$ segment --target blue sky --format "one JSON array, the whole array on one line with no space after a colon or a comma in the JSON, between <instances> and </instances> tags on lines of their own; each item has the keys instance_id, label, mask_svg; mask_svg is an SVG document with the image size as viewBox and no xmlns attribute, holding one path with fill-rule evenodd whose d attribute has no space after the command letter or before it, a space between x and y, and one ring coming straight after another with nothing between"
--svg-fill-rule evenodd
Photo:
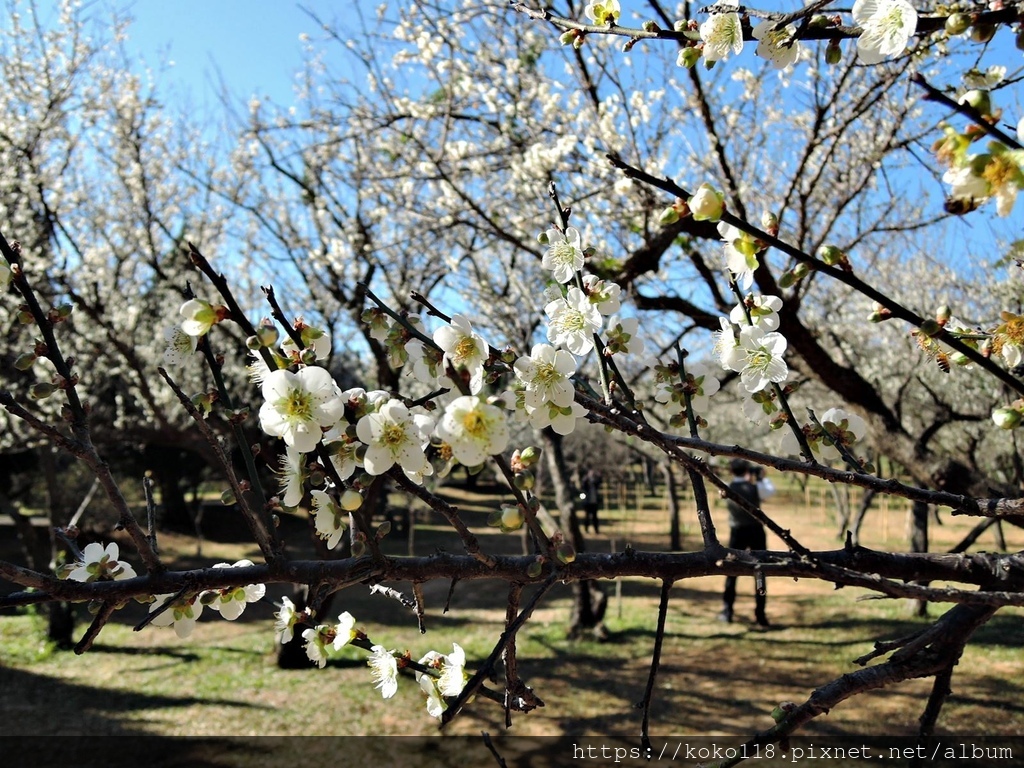
<instances>
[{"instance_id":1,"label":"blue sky","mask_svg":"<svg viewBox=\"0 0 1024 768\"><path fill-rule=\"evenodd\" d=\"M161 75L163 85L171 85L180 97L190 92L192 103L213 108L217 103L218 84L221 77L235 98L244 100L254 95L285 105L291 101L293 76L302 64L301 32L316 36L316 24L295 2L263 0L174 0L170 2L139 0L128 7L134 21L129 30L128 51L140 54L153 70L173 61L173 66ZM301 5L331 20L340 9L354 4L307 0Z\"/></svg>"}]
</instances>

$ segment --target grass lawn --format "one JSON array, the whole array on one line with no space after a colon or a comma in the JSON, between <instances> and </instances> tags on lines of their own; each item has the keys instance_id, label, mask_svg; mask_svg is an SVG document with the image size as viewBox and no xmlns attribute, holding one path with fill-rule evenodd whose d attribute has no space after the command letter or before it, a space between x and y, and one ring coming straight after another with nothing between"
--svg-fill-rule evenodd
<instances>
[{"instance_id":1,"label":"grass lawn","mask_svg":"<svg viewBox=\"0 0 1024 768\"><path fill-rule=\"evenodd\" d=\"M136 634L130 627L144 614L142 607L130 607L104 630L92 651L80 658L43 644L44 619L32 613L0 616L0 735L263 735L436 734L436 723L426 715L421 693L409 678L394 699L385 702L372 687L363 652L353 648L323 670L283 671L274 665L273 608L270 598L231 623L208 612L188 640L178 640L172 631L150 627ZM722 578L702 578L675 585L652 715L652 733L741 735L770 726L770 710L782 700L803 701L815 687L856 668L851 660L868 652L875 640L903 636L926 621L911 617L903 601L865 599L866 592L807 580L769 580L768 612L774 627L762 633L753 626L753 580L740 579L735 624L717 623ZM656 621L659 584L638 578L609 585L608 642L566 640L569 587L557 587L541 605L518 639L521 674L548 706L514 720L515 735L600 735L636 740L641 716L633 705L643 696ZM335 609L351 611L374 642L420 655L431 649L448 652L454 640L466 649L471 669L488 654L502 627L506 587L496 581L459 584L448 615L440 613L449 584L426 584L427 635L418 634L415 617L398 603L355 586L337 597ZM977 633L957 669L938 730L947 735L1024 734L1024 625L1021 610L1005 609ZM923 679L854 698L807 727L798 738L808 742L855 744L868 734L912 741L931 682ZM621 510L613 495L591 549L663 548L668 524L660 497L628 495ZM809 497L784 489L767 507L808 547L834 549L840 543L815 491ZM243 544L207 541L198 560L192 538L167 535L160 546L186 566L255 555ZM519 539L482 526L494 500L451 491L488 551L518 551ZM864 545L893 550L903 546L904 509L877 509L865 524ZM449 728L453 734L502 731L503 714L498 706L479 696ZM972 527L974 521L946 516L932 530L933 550L949 549ZM424 554L440 546L457 552L460 544L431 519L417 529L416 551ZM1007 545L1024 550L1024 531L1007 529ZM687 546L697 548L696 523L689 512ZM975 548L994 548L990 533ZM390 546L404 553L407 543L396 538ZM933 617L945 609L933 604ZM269 597L286 593L278 586Z\"/></svg>"}]
</instances>

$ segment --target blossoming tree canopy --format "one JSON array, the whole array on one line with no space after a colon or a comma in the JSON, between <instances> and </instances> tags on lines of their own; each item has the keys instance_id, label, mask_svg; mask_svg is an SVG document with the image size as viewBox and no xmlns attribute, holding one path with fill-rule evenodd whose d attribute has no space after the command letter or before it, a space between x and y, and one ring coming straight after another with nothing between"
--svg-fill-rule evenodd
<instances>
[{"instance_id":1,"label":"blossoming tree canopy","mask_svg":"<svg viewBox=\"0 0 1024 768\"><path fill-rule=\"evenodd\" d=\"M681 20L653 2L655 19L638 19L618 2L587 2L578 18L519 3L506 15L409 13L394 21L390 36L403 46L380 71L446 79L420 100L376 76L338 119L264 123L257 103L232 167L250 185L212 177L207 184L236 205L251 251L285 249L319 309L297 317L268 285L261 303L237 295L246 278L187 240L168 249L191 270L184 296L167 309L163 367L141 362L74 278L46 261L70 240L119 243L123 235L86 228L95 211L82 199L61 209L60 178L28 166L4 183L0 285L15 371L0 392L7 421L73 455L95 474L124 534L119 542L76 544L69 528L56 572L0 561L0 577L16 591L0 596L0 607L87 600L99 607L77 650L85 652L113 614L134 599L149 606L143 622L188 637L205 614L234 622L276 582L306 585L309 602L280 599L273 632L280 643L299 642L310 664L323 669L338 653L365 652L368 685L389 701L411 677L429 716L448 724L465 707L498 702L508 718L542 703L518 672L514 640L555 583L638 576L662 581L658 627L639 729L645 743L672 583L706 574L803 577L953 606L928 631L931 644L881 643L871 658L902 650L776 713L766 739L782 740L850 695L887 683L928 676L945 685L973 632L1004 606L1024 605L1024 579L1014 555L911 556L855 548L818 553L722 479L721 462L738 459L977 516L1020 521L1022 479L978 458L942 456L933 439L950 421L924 422L898 398L917 381L942 405L929 377L949 377L972 393L964 420L1004 458L1007 434L1024 420L1019 262L1004 261L1009 288L959 293L969 312L927 307L912 280L891 284L868 247L886 232L893 248L911 243L933 214L885 196L886 163L906 145L933 140L930 176L944 180L950 214L1007 217L1023 184L1020 127L995 104L1013 83L998 66L962 72L963 92L939 90L911 71L920 59L956 68L941 46L982 45L988 28L1020 24L1016 7L928 14L905 0L859 0L846 12L819 2L786 14L722 2ZM140 523L91 435L103 429L91 408L98 382L73 347L113 349L138 376L140 392L160 387L214 456L260 557L182 572L161 558L153 519ZM559 440L594 423L688 474L700 541L696 552L587 552L576 521ZM471 662L461 644L415 653L375 642L371 619L326 611L326 596L365 584L382 599L398 597L423 622L423 581L502 580L509 585L505 624L488 657ZM386 492L386 481L426 504L454 530L465 552L396 556L366 500ZM436 485L456 466L492 472L508 491L487 517L494 537L521 531L525 555L496 555ZM739 505L784 544L780 551L738 552L719 541L709 499L712 491ZM818 120L760 100L751 58L786 81L804 68ZM278 524L294 508L310 513L313 533L334 559L294 560ZM665 46L661 84L615 74L640 43ZM892 460L903 463L910 477L881 478L867 452L873 432ZM544 445L558 513L537 491L535 440ZM698 109L670 106L668 82L685 77ZM916 354L875 362L865 353L888 346L891 333ZM551 76L556 39L581 89ZM791 157L772 156L764 129L793 140ZM740 442L715 437L740 414L749 422ZM940 127L913 122L932 105L946 110ZM732 66L744 93L710 79ZM101 259L81 245L75 256L99 275ZM502 93L512 70L524 74L518 93ZM65 216L60 236L31 228ZM679 138L684 120L704 130L697 139ZM268 478L261 438L277 452ZM423 253L452 260L442 276ZM863 131L864 112L878 116L879 131ZM413 583L412 600L388 584ZM285 168L283 157L299 157L301 173ZM283 178L291 194L267 194ZM602 43L625 37L626 52Z\"/></svg>"}]
</instances>

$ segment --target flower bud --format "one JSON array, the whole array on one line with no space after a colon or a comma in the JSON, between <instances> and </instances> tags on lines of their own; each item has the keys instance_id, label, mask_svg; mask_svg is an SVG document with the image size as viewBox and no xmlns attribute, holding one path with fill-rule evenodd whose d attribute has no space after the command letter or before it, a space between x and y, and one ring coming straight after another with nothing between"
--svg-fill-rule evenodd
<instances>
[{"instance_id":1,"label":"flower bud","mask_svg":"<svg viewBox=\"0 0 1024 768\"><path fill-rule=\"evenodd\" d=\"M542 245L549 245L549 240L548 236L547 231L542 231L537 237L537 242Z\"/></svg>"},{"instance_id":2,"label":"flower bud","mask_svg":"<svg viewBox=\"0 0 1024 768\"><path fill-rule=\"evenodd\" d=\"M651 33L655 33L660 31L660 27L655 21L651 20L647 20L642 23L642 29L646 32Z\"/></svg>"},{"instance_id":3,"label":"flower bud","mask_svg":"<svg viewBox=\"0 0 1024 768\"><path fill-rule=\"evenodd\" d=\"M792 712L797 709L797 705L793 702L787 701L781 703L774 708L771 715L776 724L781 722Z\"/></svg>"},{"instance_id":4,"label":"flower bud","mask_svg":"<svg viewBox=\"0 0 1024 768\"><path fill-rule=\"evenodd\" d=\"M262 347L271 347L276 345L279 339L279 330L272 321L264 320L258 328L256 334Z\"/></svg>"},{"instance_id":5,"label":"flower bud","mask_svg":"<svg viewBox=\"0 0 1024 768\"><path fill-rule=\"evenodd\" d=\"M259 339L257 335L251 335L246 338L245 343L247 349L251 351L255 351L261 348L262 346Z\"/></svg>"},{"instance_id":6,"label":"flower bud","mask_svg":"<svg viewBox=\"0 0 1024 768\"><path fill-rule=\"evenodd\" d=\"M920 333L928 337L934 337L940 334L942 330L942 326L934 320L927 319L923 321L920 327Z\"/></svg>"},{"instance_id":7,"label":"flower bud","mask_svg":"<svg viewBox=\"0 0 1024 768\"><path fill-rule=\"evenodd\" d=\"M30 397L34 400L42 400L47 398L53 394L56 390L56 387L52 384L48 382L38 382L31 387L29 393Z\"/></svg>"},{"instance_id":8,"label":"flower bud","mask_svg":"<svg viewBox=\"0 0 1024 768\"><path fill-rule=\"evenodd\" d=\"M810 267L807 263L801 262L794 267L793 271L795 276L797 280L804 279L810 271Z\"/></svg>"},{"instance_id":9,"label":"flower bud","mask_svg":"<svg viewBox=\"0 0 1024 768\"><path fill-rule=\"evenodd\" d=\"M539 559L535 559L527 568L527 576L531 578L536 578L540 576L543 570L543 561Z\"/></svg>"},{"instance_id":10,"label":"flower bud","mask_svg":"<svg viewBox=\"0 0 1024 768\"><path fill-rule=\"evenodd\" d=\"M939 325L944 327L948 322L951 316L951 310L948 305L941 305L936 311L936 321Z\"/></svg>"},{"instance_id":11,"label":"flower bud","mask_svg":"<svg viewBox=\"0 0 1024 768\"><path fill-rule=\"evenodd\" d=\"M845 255L841 249L833 245L827 244L819 247L817 254L818 258L826 264L830 266L834 266L838 264L843 260Z\"/></svg>"},{"instance_id":12,"label":"flower bud","mask_svg":"<svg viewBox=\"0 0 1024 768\"><path fill-rule=\"evenodd\" d=\"M236 503L236 497L232 489L225 489L220 496L221 503L227 506L232 505Z\"/></svg>"},{"instance_id":13,"label":"flower bud","mask_svg":"<svg viewBox=\"0 0 1024 768\"><path fill-rule=\"evenodd\" d=\"M695 47L685 47L678 52L677 59L677 66L688 68L692 68L701 59L701 51Z\"/></svg>"},{"instance_id":14,"label":"flower bud","mask_svg":"<svg viewBox=\"0 0 1024 768\"><path fill-rule=\"evenodd\" d=\"M354 489L350 488L341 493L340 504L343 509L347 511L353 511L358 509L362 506L363 498L361 494Z\"/></svg>"},{"instance_id":15,"label":"flower bud","mask_svg":"<svg viewBox=\"0 0 1024 768\"><path fill-rule=\"evenodd\" d=\"M777 215L770 211L764 211L761 216L761 224L764 229L774 236L778 233L779 225L779 220Z\"/></svg>"},{"instance_id":16,"label":"flower bud","mask_svg":"<svg viewBox=\"0 0 1024 768\"><path fill-rule=\"evenodd\" d=\"M556 549L555 554L557 558L561 563L566 564L572 563L576 558L576 551L570 542L562 542Z\"/></svg>"},{"instance_id":17,"label":"flower bud","mask_svg":"<svg viewBox=\"0 0 1024 768\"><path fill-rule=\"evenodd\" d=\"M560 44L565 45L574 44L576 38L579 33L573 28L562 33L559 37Z\"/></svg>"},{"instance_id":18,"label":"flower bud","mask_svg":"<svg viewBox=\"0 0 1024 768\"><path fill-rule=\"evenodd\" d=\"M783 289L791 288L797 281L794 270L789 270L782 274L778 282L779 287Z\"/></svg>"},{"instance_id":19,"label":"flower bud","mask_svg":"<svg viewBox=\"0 0 1024 768\"><path fill-rule=\"evenodd\" d=\"M825 59L827 65L834 66L838 64L842 61L842 50L838 40L830 40L827 45L825 51Z\"/></svg>"},{"instance_id":20,"label":"flower bud","mask_svg":"<svg viewBox=\"0 0 1024 768\"><path fill-rule=\"evenodd\" d=\"M987 43L994 37L996 30L996 26L989 24L975 24L971 30L971 40L978 43Z\"/></svg>"},{"instance_id":21,"label":"flower bud","mask_svg":"<svg viewBox=\"0 0 1024 768\"><path fill-rule=\"evenodd\" d=\"M679 221L679 213L674 206L669 206L663 210L659 216L659 224L664 227L675 223Z\"/></svg>"},{"instance_id":22,"label":"flower bud","mask_svg":"<svg viewBox=\"0 0 1024 768\"><path fill-rule=\"evenodd\" d=\"M974 89L967 92L958 99L958 103L962 104L966 104L974 108L982 115L990 115L992 109L991 100L988 91L978 89Z\"/></svg>"},{"instance_id":23,"label":"flower bud","mask_svg":"<svg viewBox=\"0 0 1024 768\"><path fill-rule=\"evenodd\" d=\"M17 358L14 363L15 368L20 371L27 371L33 366L38 357L35 353L25 353Z\"/></svg>"},{"instance_id":24,"label":"flower bud","mask_svg":"<svg viewBox=\"0 0 1024 768\"><path fill-rule=\"evenodd\" d=\"M384 521L377 529L375 535L375 540L380 541L384 538L390 533L392 526L391 521Z\"/></svg>"},{"instance_id":25,"label":"flower bud","mask_svg":"<svg viewBox=\"0 0 1024 768\"><path fill-rule=\"evenodd\" d=\"M514 477L514 481L517 488L521 490L531 490L535 484L535 477L533 473L529 471L518 472Z\"/></svg>"},{"instance_id":26,"label":"flower bud","mask_svg":"<svg viewBox=\"0 0 1024 768\"><path fill-rule=\"evenodd\" d=\"M946 33L951 36L961 35L971 27L971 19L969 15L962 13L954 13L947 18L944 25Z\"/></svg>"},{"instance_id":27,"label":"flower bud","mask_svg":"<svg viewBox=\"0 0 1024 768\"><path fill-rule=\"evenodd\" d=\"M524 468L530 467L538 461L540 456L540 452L535 446L528 446L520 452L519 458Z\"/></svg>"},{"instance_id":28,"label":"flower bud","mask_svg":"<svg viewBox=\"0 0 1024 768\"><path fill-rule=\"evenodd\" d=\"M1003 429L1013 429L1020 425L1022 418L1022 414L1018 411L1009 407L1003 407L993 411L992 416L995 425Z\"/></svg>"}]
</instances>

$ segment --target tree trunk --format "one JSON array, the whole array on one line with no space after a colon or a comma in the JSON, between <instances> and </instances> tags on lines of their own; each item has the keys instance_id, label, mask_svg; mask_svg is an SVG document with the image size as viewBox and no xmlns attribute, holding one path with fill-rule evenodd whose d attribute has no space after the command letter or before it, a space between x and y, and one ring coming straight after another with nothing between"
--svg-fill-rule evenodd
<instances>
[{"instance_id":1,"label":"tree trunk","mask_svg":"<svg viewBox=\"0 0 1024 768\"><path fill-rule=\"evenodd\" d=\"M665 479L667 500L670 523L670 548L673 552L682 550L682 543L679 506L677 492L677 484L671 461L666 458L661 464L662 473Z\"/></svg>"},{"instance_id":2,"label":"tree trunk","mask_svg":"<svg viewBox=\"0 0 1024 768\"><path fill-rule=\"evenodd\" d=\"M928 551L928 527L929 505L915 500L911 508L908 519L910 551L923 553ZM911 603L914 615L921 616L927 616L927 601L914 599Z\"/></svg>"},{"instance_id":3,"label":"tree trunk","mask_svg":"<svg viewBox=\"0 0 1024 768\"><path fill-rule=\"evenodd\" d=\"M568 533L571 543L577 552L585 552L585 542L576 514L575 503L576 493L572 485L562 449L562 437L549 428L545 428L541 433L549 478L555 491L556 503L559 509L563 531ZM589 632L597 639L607 639L608 633L603 621L607 606L607 595L598 583L593 580L574 582L572 586L573 606L567 636L572 640Z\"/></svg>"},{"instance_id":4,"label":"tree trunk","mask_svg":"<svg viewBox=\"0 0 1024 768\"><path fill-rule=\"evenodd\" d=\"M48 504L51 568L57 564L64 545L56 533L56 529L67 525L69 516L58 473L56 449L46 447L41 449L40 460L46 486ZM48 620L47 639L64 651L74 647L73 636L75 620L73 603L54 601L47 604L47 616Z\"/></svg>"}]
</instances>

